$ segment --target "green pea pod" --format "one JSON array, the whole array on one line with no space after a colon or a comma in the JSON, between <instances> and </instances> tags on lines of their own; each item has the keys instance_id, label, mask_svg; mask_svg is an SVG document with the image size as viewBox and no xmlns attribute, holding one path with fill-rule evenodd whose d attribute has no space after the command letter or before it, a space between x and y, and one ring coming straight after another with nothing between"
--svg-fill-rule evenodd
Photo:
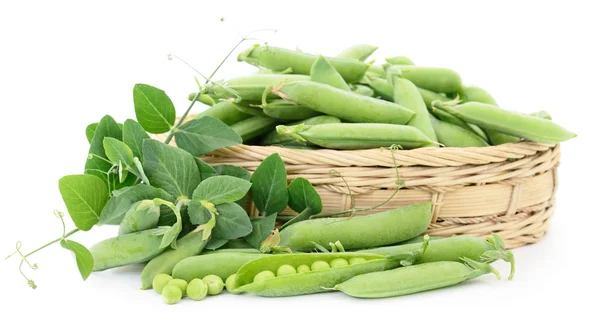
<instances>
[{"instance_id":1,"label":"green pea pod","mask_svg":"<svg viewBox=\"0 0 600 322\"><path fill-rule=\"evenodd\" d=\"M200 102L208 106L214 106L216 103L215 98L211 95L207 94L203 94L199 95L196 97L197 93L190 93L188 96L188 100L192 101L195 97L196 99L196 101Z\"/></svg>"},{"instance_id":2,"label":"green pea pod","mask_svg":"<svg viewBox=\"0 0 600 322\"><path fill-rule=\"evenodd\" d=\"M293 224L287 227L277 236L272 234L263 244L268 251L271 243L279 237L278 248L288 248L294 251L310 251L315 248L314 243L321 245L327 245L331 242L339 241L346 249L361 249L398 243L415 237L423 233L429 226L432 216L432 202L415 204L374 214L359 216L336 218L327 218L307 220Z\"/></svg>"},{"instance_id":3,"label":"green pea pod","mask_svg":"<svg viewBox=\"0 0 600 322\"><path fill-rule=\"evenodd\" d=\"M431 238L427 250L414 264L444 261L453 261L462 262L461 258L469 258L473 260L490 262L501 259L511 264L510 280L514 276L515 266L514 256L511 251L505 250L503 241L500 236L495 235L487 239L480 238L472 236L456 236L445 238ZM422 240L417 240L413 243L360 250L355 252L360 253L377 254L387 256L397 255L420 249ZM493 258L489 256L494 254Z\"/></svg>"},{"instance_id":4,"label":"green pea pod","mask_svg":"<svg viewBox=\"0 0 600 322\"><path fill-rule=\"evenodd\" d=\"M460 75L450 69L410 66L397 66L401 71L403 77L411 81L418 87L426 89L438 93L447 93L460 92L462 89L462 81Z\"/></svg>"},{"instance_id":5,"label":"green pea pod","mask_svg":"<svg viewBox=\"0 0 600 322\"><path fill-rule=\"evenodd\" d=\"M262 108L258 105L253 105L252 103L246 102L242 102L238 103L234 103L234 105L237 109L243 113L248 114L254 116L266 116L266 115Z\"/></svg>"},{"instance_id":6,"label":"green pea pod","mask_svg":"<svg viewBox=\"0 0 600 322\"><path fill-rule=\"evenodd\" d=\"M381 123L404 124L408 123L415 113L408 109L397 104L341 90L329 85L308 81L299 81L274 87L272 91L284 99L292 101L321 113L337 117L351 122L364 123Z\"/></svg>"},{"instance_id":7,"label":"green pea pod","mask_svg":"<svg viewBox=\"0 0 600 322\"><path fill-rule=\"evenodd\" d=\"M159 227L153 229L127 234L101 241L90 248L94 261L94 266L93 271L100 271L116 267L132 264L144 262L153 258L162 252L165 247L161 246L164 233L172 227Z\"/></svg>"},{"instance_id":8,"label":"green pea pod","mask_svg":"<svg viewBox=\"0 0 600 322\"><path fill-rule=\"evenodd\" d=\"M431 122L438 139L438 141L446 147L485 147L490 145L479 136L469 130L457 125L439 120L433 116L430 116Z\"/></svg>"},{"instance_id":9,"label":"green pea pod","mask_svg":"<svg viewBox=\"0 0 600 322\"><path fill-rule=\"evenodd\" d=\"M209 116L214 117L220 120L226 124L231 125L252 117L250 115L242 112L238 110L234 104L228 101L220 101L213 106L202 112L196 115L195 118L200 118L204 116Z\"/></svg>"},{"instance_id":10,"label":"green pea pod","mask_svg":"<svg viewBox=\"0 0 600 322\"><path fill-rule=\"evenodd\" d=\"M198 254L202 252L208 240L203 240L203 230L198 231L192 231L177 241L177 249L168 249L148 262L141 273L141 277L142 289L148 289L152 287L152 282L155 276L162 273L167 274L171 274L176 264L185 259Z\"/></svg>"},{"instance_id":11,"label":"green pea pod","mask_svg":"<svg viewBox=\"0 0 600 322\"><path fill-rule=\"evenodd\" d=\"M365 85L357 84L353 84L351 87L351 91L357 94L370 97L375 97L375 93L373 89Z\"/></svg>"},{"instance_id":12,"label":"green pea pod","mask_svg":"<svg viewBox=\"0 0 600 322\"><path fill-rule=\"evenodd\" d=\"M393 77L393 81L394 101L400 105L408 108L415 112L415 116L408 122L408 125L415 127L430 139L435 142L439 141L438 140L431 121L428 110L417 87L409 80L399 77ZM438 146L437 143L432 146Z\"/></svg>"},{"instance_id":13,"label":"green pea pod","mask_svg":"<svg viewBox=\"0 0 600 322\"><path fill-rule=\"evenodd\" d=\"M266 46L254 45L238 55L238 61L244 61L252 65L265 67L275 71L280 71L290 68L294 74L310 75L310 71L312 66L317 59L317 56L297 51L290 50L272 46ZM328 57L327 59L342 76L347 83L355 83L361 80L369 67L369 65L357 60L351 59L338 58Z\"/></svg>"},{"instance_id":14,"label":"green pea pod","mask_svg":"<svg viewBox=\"0 0 600 322\"><path fill-rule=\"evenodd\" d=\"M126 213L120 224L118 235L123 235L135 232L151 229L156 227L160 216L160 206L155 205L152 200L145 200L134 203Z\"/></svg>"},{"instance_id":15,"label":"green pea pod","mask_svg":"<svg viewBox=\"0 0 600 322\"><path fill-rule=\"evenodd\" d=\"M286 135L295 140L303 144L307 142L323 147L331 149L345 149L349 150L388 147L395 144L399 145L405 149L410 149L427 146L436 145L438 143L431 140L416 128L408 125L386 124L358 123L334 123L332 124L325 124L308 126L304 125L288 126L277 126L277 130L279 134Z\"/></svg>"},{"instance_id":16,"label":"green pea pod","mask_svg":"<svg viewBox=\"0 0 600 322\"><path fill-rule=\"evenodd\" d=\"M394 89L392 85L386 79L378 77L370 78L369 85L374 91L375 93L383 99L390 101L394 101Z\"/></svg>"},{"instance_id":17,"label":"green pea pod","mask_svg":"<svg viewBox=\"0 0 600 322\"><path fill-rule=\"evenodd\" d=\"M375 52L379 48L376 46L365 44L359 44L355 45L349 47L345 49L336 56L337 58L352 59L356 59L360 61L364 61Z\"/></svg>"},{"instance_id":18,"label":"green pea pod","mask_svg":"<svg viewBox=\"0 0 600 322\"><path fill-rule=\"evenodd\" d=\"M487 143L489 143L489 140L485 131L478 126L473 124L468 123L454 115L438 107L445 103L434 101L429 109L430 112L442 121L459 126L467 131L469 131L478 136ZM451 103L449 100L447 103Z\"/></svg>"},{"instance_id":19,"label":"green pea pod","mask_svg":"<svg viewBox=\"0 0 600 322\"><path fill-rule=\"evenodd\" d=\"M381 65L371 64L368 69L366 73L368 76L375 77L379 77L384 78L386 77L386 73L384 67Z\"/></svg>"},{"instance_id":20,"label":"green pea pod","mask_svg":"<svg viewBox=\"0 0 600 322\"><path fill-rule=\"evenodd\" d=\"M300 120L320 115L322 114L313 110L299 105L293 104L284 100L280 99L276 99L268 103L261 108L264 114L275 119L284 120Z\"/></svg>"},{"instance_id":21,"label":"green pea pod","mask_svg":"<svg viewBox=\"0 0 600 322\"><path fill-rule=\"evenodd\" d=\"M284 74L254 74L230 79L224 82L216 83L212 83L207 86L208 91L221 98L228 99L234 99L237 101L242 101L259 102L261 101L266 88L271 87L284 82L288 83L300 80L307 80L311 79L307 75ZM276 98L276 95L271 95L266 98Z\"/></svg>"},{"instance_id":22,"label":"green pea pod","mask_svg":"<svg viewBox=\"0 0 600 322\"><path fill-rule=\"evenodd\" d=\"M289 135L279 134L276 130L272 131L263 138L260 143L265 146L274 145L293 145L297 142L288 136ZM287 126L292 126L300 124L311 125L328 124L337 123L341 123L340 119L332 116L324 115L320 115L322 116L317 116L293 123L287 124Z\"/></svg>"},{"instance_id":23,"label":"green pea pod","mask_svg":"<svg viewBox=\"0 0 600 322\"><path fill-rule=\"evenodd\" d=\"M418 88L419 91L424 102L428 109L432 106L432 102L437 101L443 102L450 101L450 99L444 95L427 90L426 89Z\"/></svg>"},{"instance_id":24,"label":"green pea pod","mask_svg":"<svg viewBox=\"0 0 600 322\"><path fill-rule=\"evenodd\" d=\"M211 274L219 276L224 280L231 275L236 273L245 263L255 259L273 255L264 254L252 252L250 253L245 251L241 252L235 251L218 250L210 253L189 257L182 260L175 265L172 271L173 278L177 278L185 280L189 282L196 278L202 278Z\"/></svg>"},{"instance_id":25,"label":"green pea pod","mask_svg":"<svg viewBox=\"0 0 600 322\"><path fill-rule=\"evenodd\" d=\"M395 65L415 65L413 61L407 57L405 56L395 56L393 57L385 58L385 59L388 64Z\"/></svg>"},{"instance_id":26,"label":"green pea pod","mask_svg":"<svg viewBox=\"0 0 600 322\"><path fill-rule=\"evenodd\" d=\"M473 86L465 86L462 91L462 96L461 98L463 102L478 102L495 105L498 105L494 98L493 98L491 94L482 88Z\"/></svg>"},{"instance_id":27,"label":"green pea pod","mask_svg":"<svg viewBox=\"0 0 600 322\"><path fill-rule=\"evenodd\" d=\"M322 253L316 254L298 253L296 254L286 254L278 255L267 258L260 258L244 264L237 272L234 289L241 292L248 292L267 297L280 297L325 292L327 287L332 287L357 275L378 271L382 271L389 267L388 260L385 256L369 254L335 253ZM308 272L276 277L258 282L253 282L254 276L263 271L276 272L279 267L284 264L296 267L303 265L310 265L316 261L323 261L328 263L335 259L342 258L348 261L352 258L360 258L366 258L365 262L348 266Z\"/></svg>"},{"instance_id":28,"label":"green pea pod","mask_svg":"<svg viewBox=\"0 0 600 322\"><path fill-rule=\"evenodd\" d=\"M311 81L312 81L329 85L345 91L350 91L350 88L344 79L328 61L320 54L317 60L316 60L311 68L310 73Z\"/></svg>"},{"instance_id":29,"label":"green pea pod","mask_svg":"<svg viewBox=\"0 0 600 322\"><path fill-rule=\"evenodd\" d=\"M374 272L357 276L335 286L331 289L341 291L351 296L359 298L381 298L405 295L430 290L436 289L461 283L488 273L494 273L500 279L499 273L491 266L485 263L480 263L467 258L464 263L443 261L397 268L383 272Z\"/></svg>"},{"instance_id":30,"label":"green pea pod","mask_svg":"<svg viewBox=\"0 0 600 322\"><path fill-rule=\"evenodd\" d=\"M465 121L479 126L484 129L493 130L506 134L527 139L536 142L550 144L556 144L573 138L577 136L575 133L569 131L557 124L549 120L543 119L533 116L503 109L494 105L475 102L469 102L452 107L447 105L442 105L443 110Z\"/></svg>"},{"instance_id":31,"label":"green pea pod","mask_svg":"<svg viewBox=\"0 0 600 322\"><path fill-rule=\"evenodd\" d=\"M237 134L241 136L244 142L248 141L271 131L276 127L279 121L275 119L271 118L267 116L254 116L252 117L234 124L230 126Z\"/></svg>"}]
</instances>

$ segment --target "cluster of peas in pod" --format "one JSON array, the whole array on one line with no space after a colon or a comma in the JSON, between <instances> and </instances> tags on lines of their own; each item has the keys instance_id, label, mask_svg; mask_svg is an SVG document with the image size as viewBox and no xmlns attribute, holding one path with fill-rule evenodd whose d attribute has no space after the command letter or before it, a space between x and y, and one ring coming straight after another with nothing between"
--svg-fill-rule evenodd
<instances>
[{"instance_id":1,"label":"cluster of peas in pod","mask_svg":"<svg viewBox=\"0 0 600 322\"><path fill-rule=\"evenodd\" d=\"M341 258L336 258L328 262L321 260L314 261L311 265L303 264L296 267L289 264L280 265L275 274L273 271L267 270L262 271L256 275L253 279L254 282L260 282L271 278L309 272L324 270L332 268L344 267L350 265L362 263L366 262L366 259L362 257L355 257L348 260Z\"/></svg>"},{"instance_id":2,"label":"cluster of peas in pod","mask_svg":"<svg viewBox=\"0 0 600 322\"><path fill-rule=\"evenodd\" d=\"M235 279L234 275L230 276L224 284L223 280L218 275L208 275L202 278L194 278L188 283L186 280L175 278L168 274L162 273L155 276L152 283L152 287L157 293L162 295L163 301L167 304L174 304L179 302L182 298L186 296L193 300L199 301L204 299L208 295L217 295L221 293L224 287L226 287L228 291L233 292L232 284Z\"/></svg>"}]
</instances>

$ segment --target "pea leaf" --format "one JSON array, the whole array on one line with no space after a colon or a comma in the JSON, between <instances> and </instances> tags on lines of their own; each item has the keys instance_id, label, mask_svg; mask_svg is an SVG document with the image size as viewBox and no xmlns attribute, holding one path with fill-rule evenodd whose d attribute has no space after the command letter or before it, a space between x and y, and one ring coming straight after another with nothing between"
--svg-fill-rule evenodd
<instances>
[{"instance_id":1,"label":"pea leaf","mask_svg":"<svg viewBox=\"0 0 600 322\"><path fill-rule=\"evenodd\" d=\"M227 244L228 240L224 239L216 239L213 237L211 237L204 248L210 250L215 250Z\"/></svg>"},{"instance_id":2,"label":"pea leaf","mask_svg":"<svg viewBox=\"0 0 600 322\"><path fill-rule=\"evenodd\" d=\"M212 166L201 160L195 157L195 161L197 166L200 173L201 180L204 180L215 175L216 173L216 169L212 167Z\"/></svg>"},{"instance_id":3,"label":"pea leaf","mask_svg":"<svg viewBox=\"0 0 600 322\"><path fill-rule=\"evenodd\" d=\"M176 198L183 197L190 198L201 180L199 171L193 156L185 151L176 147L170 146L158 141L149 139L143 142L143 151L144 159L142 164L145 173L152 186L163 189Z\"/></svg>"},{"instance_id":4,"label":"pea leaf","mask_svg":"<svg viewBox=\"0 0 600 322\"><path fill-rule=\"evenodd\" d=\"M126 213L134 203L144 200L150 200L156 198L164 199L171 202L175 202L175 198L162 189L153 187L145 184L140 184L115 191L102 210L98 223L100 225L119 225ZM170 215L173 212L167 207L161 207L161 217Z\"/></svg>"},{"instance_id":5,"label":"pea leaf","mask_svg":"<svg viewBox=\"0 0 600 322\"><path fill-rule=\"evenodd\" d=\"M224 239L228 240L243 237L252 232L253 228L247 213L240 205L232 202L228 202L215 206L219 214L216 218L216 225L212 231L212 237L219 239Z\"/></svg>"},{"instance_id":6,"label":"pea leaf","mask_svg":"<svg viewBox=\"0 0 600 322\"><path fill-rule=\"evenodd\" d=\"M124 122L122 133L122 139L125 144L130 148L135 158L137 156L139 160L143 160L142 147L143 141L150 138L147 133L139 123L133 120L129 119Z\"/></svg>"},{"instance_id":7,"label":"pea leaf","mask_svg":"<svg viewBox=\"0 0 600 322\"><path fill-rule=\"evenodd\" d=\"M130 171L135 174L139 176L137 172L133 163L133 158L134 158L132 150L123 142L113 138L105 137L103 141L105 152L109 160L116 164L121 163L124 169Z\"/></svg>"},{"instance_id":8,"label":"pea leaf","mask_svg":"<svg viewBox=\"0 0 600 322\"><path fill-rule=\"evenodd\" d=\"M91 144L93 137L97 127L98 127L98 123L92 123L87 126L85 132L86 130L86 137L89 143Z\"/></svg>"},{"instance_id":9,"label":"pea leaf","mask_svg":"<svg viewBox=\"0 0 600 322\"><path fill-rule=\"evenodd\" d=\"M72 251L75 256L77 266L82 277L85 281L89 276L93 269L94 263L94 259L91 253L87 248L80 244L76 242L71 240L64 239L59 242L62 248Z\"/></svg>"},{"instance_id":10,"label":"pea leaf","mask_svg":"<svg viewBox=\"0 0 600 322\"><path fill-rule=\"evenodd\" d=\"M312 208L308 207L310 208L305 208L304 210L281 226L279 229L281 231L287 227L295 223L310 219L312 215L318 214L318 212L315 212Z\"/></svg>"},{"instance_id":11,"label":"pea leaf","mask_svg":"<svg viewBox=\"0 0 600 322\"><path fill-rule=\"evenodd\" d=\"M285 209L288 203L287 178L285 165L279 154L275 153L265 159L256 169L251 178L252 185L251 194L256 207L263 215L267 214L278 213Z\"/></svg>"},{"instance_id":12,"label":"pea leaf","mask_svg":"<svg viewBox=\"0 0 600 322\"><path fill-rule=\"evenodd\" d=\"M241 144L243 139L230 127L218 119L208 116L204 116L200 118L191 120L185 123L177 129L174 135L177 146L189 152L195 156L201 156L209 152L225 147Z\"/></svg>"},{"instance_id":13,"label":"pea leaf","mask_svg":"<svg viewBox=\"0 0 600 322\"><path fill-rule=\"evenodd\" d=\"M253 229L249 235L244 238L253 248L259 249L262 243L265 239L269 237L274 229L277 215L277 213L273 213L270 215L261 217L261 218L256 220L252 220L251 222Z\"/></svg>"},{"instance_id":14,"label":"pea leaf","mask_svg":"<svg viewBox=\"0 0 600 322\"><path fill-rule=\"evenodd\" d=\"M293 180L288 187L289 198L288 205L295 211L299 213L303 211L308 208L310 208L314 211L313 215L320 213L322 210L322 201L318 193L307 179L300 177Z\"/></svg>"},{"instance_id":15,"label":"pea leaf","mask_svg":"<svg viewBox=\"0 0 600 322\"><path fill-rule=\"evenodd\" d=\"M199 225L206 224L211 218L210 212L205 208L201 205L199 200L191 200L187 208L187 210L190 222L194 225Z\"/></svg>"},{"instance_id":16,"label":"pea leaf","mask_svg":"<svg viewBox=\"0 0 600 322\"><path fill-rule=\"evenodd\" d=\"M165 133L171 129L175 122L176 112L173 103L166 93L162 90L152 86L144 84L136 84L133 90L133 94L136 117L139 123L147 132L155 134Z\"/></svg>"},{"instance_id":17,"label":"pea leaf","mask_svg":"<svg viewBox=\"0 0 600 322\"><path fill-rule=\"evenodd\" d=\"M96 129L90 145L89 153L98 156L98 157L93 156L86 161L84 173L95 176L101 179L105 182L108 182L106 173L111 168L112 164L102 159L102 158L106 159L107 158L104 147L104 138L111 137L121 141L122 137L122 132L116 121L110 116L106 114L100 121Z\"/></svg>"},{"instance_id":18,"label":"pea leaf","mask_svg":"<svg viewBox=\"0 0 600 322\"><path fill-rule=\"evenodd\" d=\"M249 171L243 168L238 166L228 165L219 165L215 166L216 174L219 175L226 175L231 176L250 181L251 175ZM241 206L244 205L249 195L248 192L245 196L235 202Z\"/></svg>"},{"instance_id":19,"label":"pea leaf","mask_svg":"<svg viewBox=\"0 0 600 322\"><path fill-rule=\"evenodd\" d=\"M84 175L70 175L63 177L59 180L59 190L67 208L70 216L77 228L84 231L88 231L98 222L102 211L109 198L107 186L104 182L95 176L83 174Z\"/></svg>"},{"instance_id":20,"label":"pea leaf","mask_svg":"<svg viewBox=\"0 0 600 322\"><path fill-rule=\"evenodd\" d=\"M244 197L249 190L252 184L249 181L230 176L213 176L203 181L198 185L193 194L193 200L205 200L217 206L226 203L236 201Z\"/></svg>"}]
</instances>

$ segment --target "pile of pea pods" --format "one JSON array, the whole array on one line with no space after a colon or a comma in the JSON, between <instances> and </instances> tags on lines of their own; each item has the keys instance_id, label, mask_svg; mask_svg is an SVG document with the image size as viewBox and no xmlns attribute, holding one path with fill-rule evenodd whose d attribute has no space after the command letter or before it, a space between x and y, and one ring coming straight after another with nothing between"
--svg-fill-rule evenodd
<instances>
[{"instance_id":1,"label":"pile of pea pods","mask_svg":"<svg viewBox=\"0 0 600 322\"><path fill-rule=\"evenodd\" d=\"M234 243L215 251L206 251L201 254L177 259L171 270L153 275L152 288L161 295L165 303L174 304L186 297L197 302L209 296L220 294L225 288L230 294L248 294L265 297L284 297L338 291L357 298L379 298L399 296L436 289L461 283L488 273L494 273L500 280L500 273L490 264L500 259L511 264L510 280L514 273L514 257L511 251L505 249L503 239L494 234L489 239L470 236L430 237L424 234L432 218L432 202L423 202L369 215L305 220L280 227L257 250L244 243ZM158 261L173 262L168 254Z\"/></svg>"},{"instance_id":2,"label":"pile of pea pods","mask_svg":"<svg viewBox=\"0 0 600 322\"><path fill-rule=\"evenodd\" d=\"M189 98L199 100L211 107L196 117L212 116L220 119L232 128L250 145L277 146L299 149L362 149L388 147L395 144L405 149L445 147L483 147L526 140L548 144L555 144L574 138L575 134L553 122L548 112L542 111L531 114L524 114L499 107L494 98L483 88L464 85L459 74L451 69L417 66L408 57L400 56L386 58L384 65L365 61L377 50L376 46L362 44L349 47L335 57L327 57L265 45L255 45L239 54L238 61L249 63L260 68L256 73L209 84L202 95L191 94Z\"/></svg>"}]
</instances>

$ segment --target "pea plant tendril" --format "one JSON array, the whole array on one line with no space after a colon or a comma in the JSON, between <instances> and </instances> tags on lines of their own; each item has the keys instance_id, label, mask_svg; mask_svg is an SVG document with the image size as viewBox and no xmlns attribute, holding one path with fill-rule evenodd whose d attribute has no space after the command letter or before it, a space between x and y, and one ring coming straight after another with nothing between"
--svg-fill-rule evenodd
<instances>
[{"instance_id":1,"label":"pea plant tendril","mask_svg":"<svg viewBox=\"0 0 600 322\"><path fill-rule=\"evenodd\" d=\"M85 174L103 178L102 184L106 186L107 195L112 196L119 189L119 185L124 183L128 171L137 176L126 188L142 183L149 185L149 180L138 156L132 157L130 164L126 164L123 159L116 161L99 154L90 152L87 157L88 160L96 160L105 165L107 170L99 168L86 168ZM59 242L66 249L73 251L77 256L77 251L84 250L89 254L86 248L67 238L83 230L88 231L91 227L87 229L76 228L67 232L66 225L63 212L55 210L54 214L61 222L63 229L61 236L27 253L22 250L23 242L16 241L15 251L6 257L5 260L14 257L20 257L19 272L26 280L28 285L33 289L37 288L37 284L24 273L24 264L32 270L38 269L38 265L30 261L30 257L40 251ZM213 82L213 78L219 70L241 44L247 41L256 41L260 39L250 37L256 33L266 31L276 32L276 29L261 29L250 32L244 36L238 33L240 39L207 78L192 66L175 55L168 55L169 60L177 59L185 64L199 74L205 80L202 86L196 77L196 81L199 90L195 95L187 108L176 124L171 126L163 143L169 144L183 124L199 97L207 93L206 85L212 83L236 95L233 90L228 89L226 85ZM179 216L179 211L182 206L189 204L190 200L185 198L179 199L176 205L170 202L156 198L157 202L170 208ZM81 275L86 279L90 272ZM78 261L77 266L86 264ZM226 21L222 17L221 22Z\"/></svg>"}]
</instances>

